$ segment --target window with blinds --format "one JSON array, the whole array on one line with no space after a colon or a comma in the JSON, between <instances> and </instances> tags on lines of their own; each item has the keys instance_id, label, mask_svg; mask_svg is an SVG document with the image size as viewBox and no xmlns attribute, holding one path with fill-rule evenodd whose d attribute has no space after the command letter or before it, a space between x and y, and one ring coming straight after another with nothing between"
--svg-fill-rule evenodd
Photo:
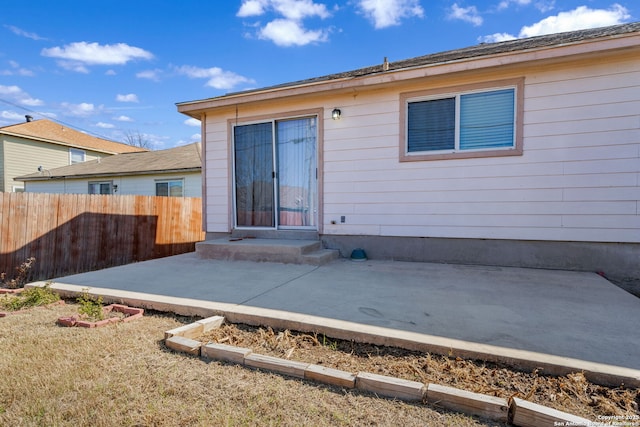
<instances>
[{"instance_id":1,"label":"window with blinds","mask_svg":"<svg viewBox=\"0 0 640 427\"><path fill-rule=\"evenodd\" d=\"M470 151L513 149L515 145L516 103L516 89L512 87L466 93L450 94L445 97L409 100L406 105L406 154L454 153Z\"/></svg>"}]
</instances>

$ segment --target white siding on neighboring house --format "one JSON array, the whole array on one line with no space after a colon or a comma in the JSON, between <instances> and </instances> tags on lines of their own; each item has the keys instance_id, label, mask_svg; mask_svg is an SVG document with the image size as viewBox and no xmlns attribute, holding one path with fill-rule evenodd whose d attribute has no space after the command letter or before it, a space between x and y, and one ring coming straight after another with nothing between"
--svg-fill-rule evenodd
<instances>
[{"instance_id":1,"label":"white siding on neighboring house","mask_svg":"<svg viewBox=\"0 0 640 427\"><path fill-rule=\"evenodd\" d=\"M117 195L139 195L156 196L156 190L155 183L159 180L167 180L182 179L184 183L184 197L201 197L202 193L201 188L201 175L198 171L181 174L167 174L145 175L118 177L101 177L77 179L54 180L48 181L26 181L26 190L30 192L57 193L80 194L88 194L89 182L110 182L114 185L117 185Z\"/></svg>"},{"instance_id":2,"label":"white siding on neighboring house","mask_svg":"<svg viewBox=\"0 0 640 427\"><path fill-rule=\"evenodd\" d=\"M640 61L632 59L590 62L561 66L484 73L481 81L468 74L456 79L442 79L408 84L401 89L359 90L357 94L274 103L250 115L239 109L239 118L324 107L323 196L323 234L389 236L612 242L640 242ZM400 93L466 83L480 82L525 76L523 156L399 162L399 123ZM230 112L226 115L206 114L207 232L228 232L230 218L229 145L226 121L234 116ZM337 106L342 110L342 120L331 120L331 110ZM346 223L340 224L340 216L345 216Z\"/></svg>"},{"instance_id":3,"label":"white siding on neighboring house","mask_svg":"<svg viewBox=\"0 0 640 427\"><path fill-rule=\"evenodd\" d=\"M193 173L183 174L151 175L127 177L122 177L118 184L118 194L155 195L155 183L159 180L163 180L184 179L184 197L201 197L202 193L201 178L201 173Z\"/></svg>"}]
</instances>

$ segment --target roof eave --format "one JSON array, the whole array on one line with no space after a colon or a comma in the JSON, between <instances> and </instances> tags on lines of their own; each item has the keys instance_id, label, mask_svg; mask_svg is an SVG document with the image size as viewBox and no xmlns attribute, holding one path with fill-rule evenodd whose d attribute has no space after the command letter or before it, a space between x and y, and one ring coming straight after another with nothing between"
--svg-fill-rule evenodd
<instances>
[{"instance_id":1,"label":"roof eave","mask_svg":"<svg viewBox=\"0 0 640 427\"><path fill-rule=\"evenodd\" d=\"M636 32L601 38L514 51L421 65L393 70L377 72L365 75L288 85L231 94L215 98L177 103L178 112L197 118L205 111L242 104L303 95L342 91L365 86L376 86L432 76L510 65L514 65L570 57L596 55L601 52L640 47L640 35Z\"/></svg>"},{"instance_id":2,"label":"roof eave","mask_svg":"<svg viewBox=\"0 0 640 427\"><path fill-rule=\"evenodd\" d=\"M30 177L26 176L13 178L18 181L43 181L69 179L79 179L101 177L125 177L147 175L167 174L182 173L201 172L201 167L193 167L191 168L182 168L165 170L143 171L119 172L108 172L72 175L57 175L47 176L43 175L34 177Z\"/></svg>"},{"instance_id":3,"label":"roof eave","mask_svg":"<svg viewBox=\"0 0 640 427\"><path fill-rule=\"evenodd\" d=\"M90 151L107 154L113 155L118 154L123 154L120 152L88 147L81 145L65 142L63 141L53 140L37 136L30 135L17 133L4 130L0 130L0 134L3 134L15 137L26 139L35 140L62 146L80 149L86 151Z\"/></svg>"}]
</instances>

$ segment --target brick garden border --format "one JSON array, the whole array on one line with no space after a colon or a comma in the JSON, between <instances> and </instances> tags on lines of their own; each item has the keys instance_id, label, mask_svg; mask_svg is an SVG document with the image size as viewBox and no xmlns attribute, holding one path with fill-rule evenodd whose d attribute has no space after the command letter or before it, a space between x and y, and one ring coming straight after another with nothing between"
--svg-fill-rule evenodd
<instances>
[{"instance_id":1,"label":"brick garden border","mask_svg":"<svg viewBox=\"0 0 640 427\"><path fill-rule=\"evenodd\" d=\"M22 292L26 288L0 288L0 295L5 294L14 294Z\"/></svg>"},{"instance_id":2,"label":"brick garden border","mask_svg":"<svg viewBox=\"0 0 640 427\"><path fill-rule=\"evenodd\" d=\"M102 308L104 314L107 315L111 312L118 312L123 313L128 316L123 318L117 317L108 318L93 322L81 320L79 316L71 316L59 317L56 323L61 326L68 327L79 326L77 327L93 328L105 326L109 324L121 322L129 322L141 318L144 312L144 309L131 307L119 304L111 304Z\"/></svg>"},{"instance_id":3,"label":"brick garden border","mask_svg":"<svg viewBox=\"0 0 640 427\"><path fill-rule=\"evenodd\" d=\"M431 404L446 409L501 422L508 422L519 427L534 427L542 425L594 425L592 421L521 399L513 398L509 400L435 384L429 384L365 372L355 374L323 366L253 353L251 349L221 344L205 344L194 339L207 332L220 327L226 319L221 316L214 316L164 332L165 345L172 350L203 358L229 362L256 369L261 369L288 376L351 389L355 389L394 399Z\"/></svg>"}]
</instances>

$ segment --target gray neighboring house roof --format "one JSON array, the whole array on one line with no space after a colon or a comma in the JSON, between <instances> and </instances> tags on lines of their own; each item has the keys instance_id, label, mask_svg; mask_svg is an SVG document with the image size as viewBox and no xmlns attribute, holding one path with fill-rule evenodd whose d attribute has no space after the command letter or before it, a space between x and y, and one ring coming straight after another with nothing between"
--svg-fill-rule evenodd
<instances>
[{"instance_id":1,"label":"gray neighboring house roof","mask_svg":"<svg viewBox=\"0 0 640 427\"><path fill-rule=\"evenodd\" d=\"M14 179L22 181L37 181L45 179L80 178L92 177L145 175L163 173L197 172L201 171L201 143L195 143L164 150L130 153L120 154L100 159L57 168L22 176Z\"/></svg>"},{"instance_id":2,"label":"gray neighboring house roof","mask_svg":"<svg viewBox=\"0 0 640 427\"><path fill-rule=\"evenodd\" d=\"M640 31L640 22L634 22L620 25L567 32L493 43L483 43L469 47L441 52L393 62L389 62L345 72L332 74L313 78L245 91L230 93L217 97L194 101L179 102L175 105L183 106L204 101L293 87L344 79L355 78L392 71L404 70L438 64L443 64L476 58L533 50L555 46L561 46L584 42L590 40L617 37Z\"/></svg>"}]
</instances>

